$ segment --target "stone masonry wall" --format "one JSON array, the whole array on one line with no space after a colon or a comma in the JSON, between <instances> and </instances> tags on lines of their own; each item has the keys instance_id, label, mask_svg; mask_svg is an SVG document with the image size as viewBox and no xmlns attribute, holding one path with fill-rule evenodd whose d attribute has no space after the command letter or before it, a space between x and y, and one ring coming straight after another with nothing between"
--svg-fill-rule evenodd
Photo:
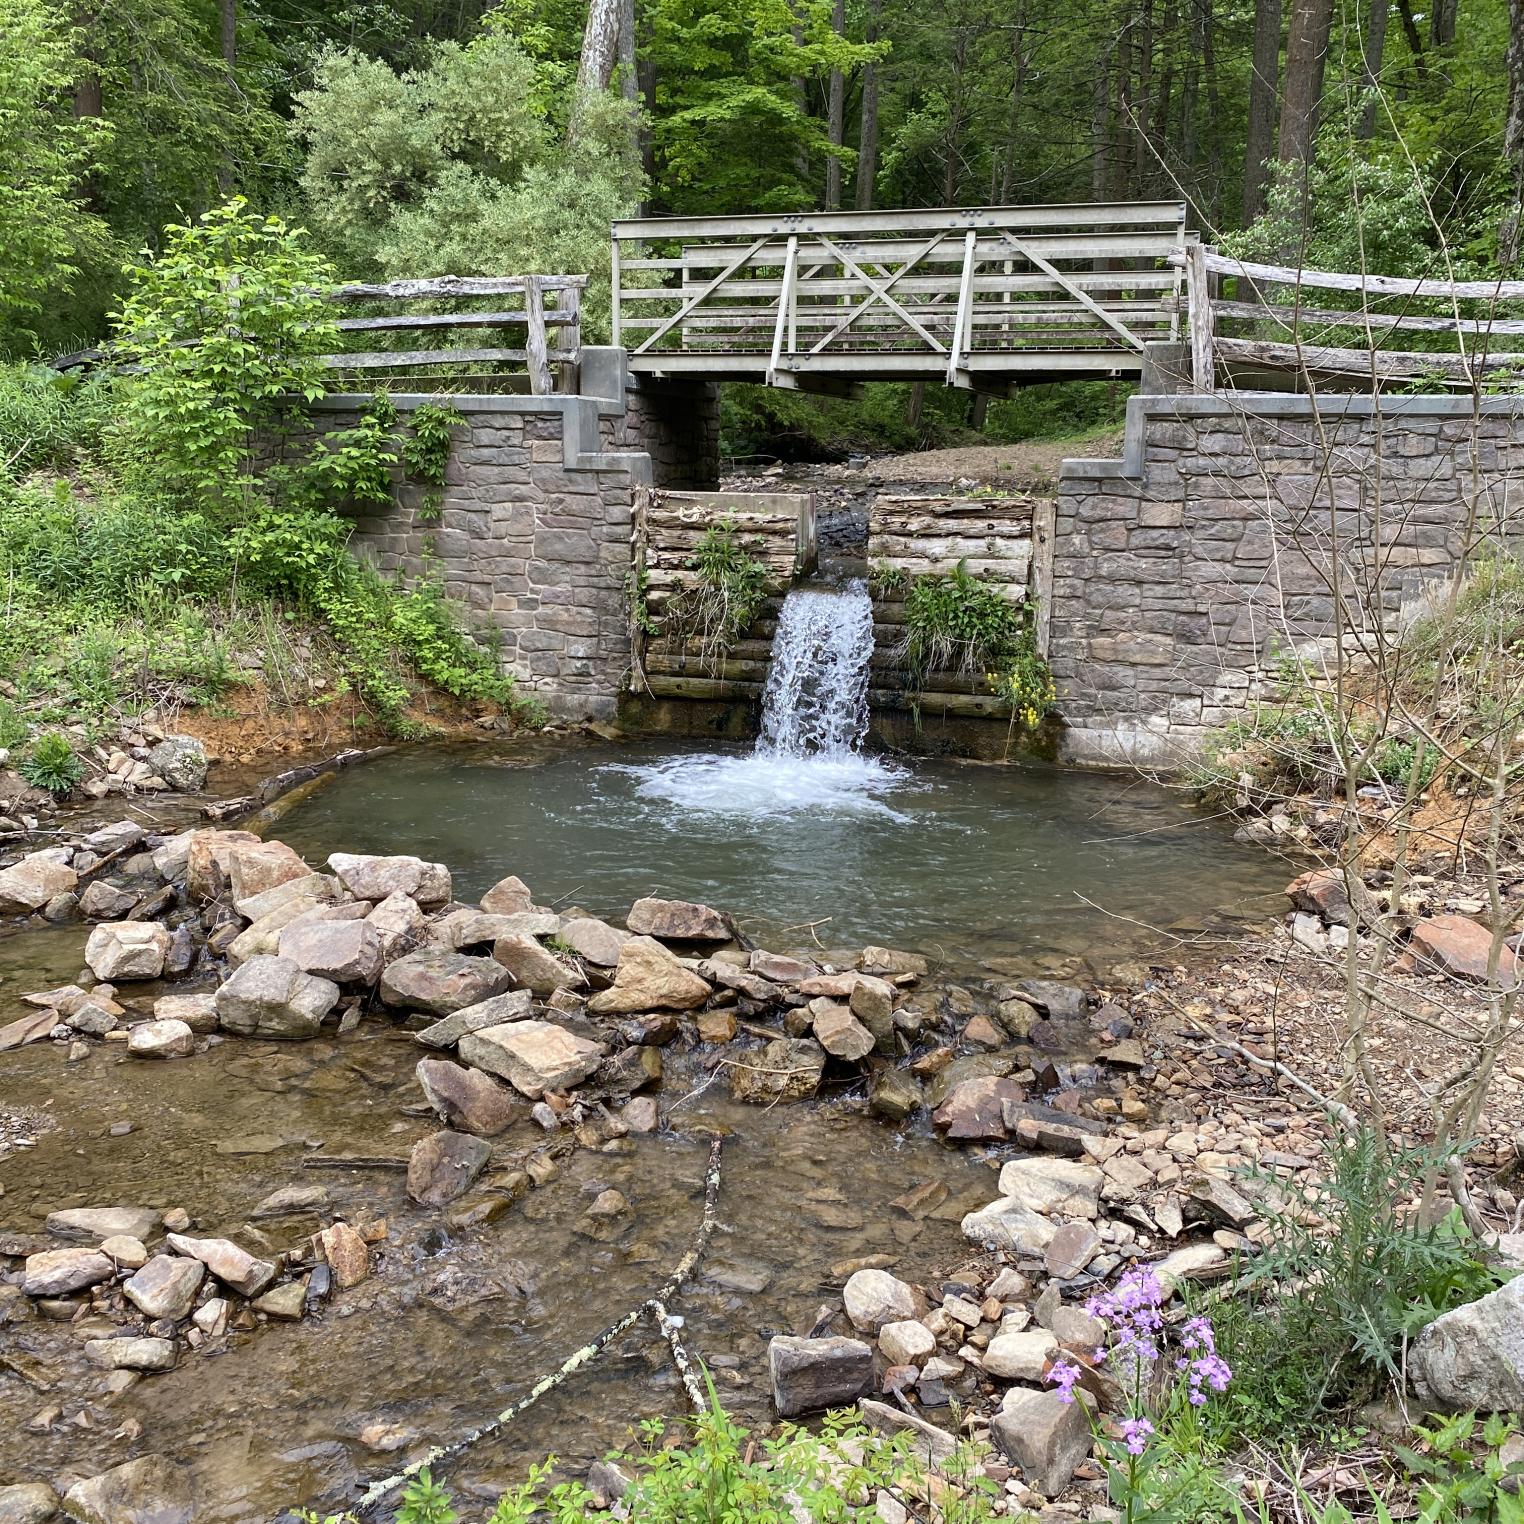
<instances>
[{"instance_id":1,"label":"stone masonry wall","mask_svg":"<svg viewBox=\"0 0 1524 1524\"><path fill-rule=\"evenodd\" d=\"M614 448L643 451L651 457L653 486L674 490L708 491L718 489L720 482L720 438L719 387L713 383L658 380L639 376L625 389L623 413L603 420L604 439Z\"/></svg>"},{"instance_id":2,"label":"stone masonry wall","mask_svg":"<svg viewBox=\"0 0 1524 1524\"><path fill-rule=\"evenodd\" d=\"M1135 397L1129 404L1124 460L1064 462L1057 501L1048 652L1067 726L1065 752L1072 761L1170 763L1247 702L1278 653L1328 638L1338 615L1347 629L1388 631L1452 573L1480 536L1508 534L1510 511L1524 489L1524 407L1512 399L1485 399L1475 420L1470 399L1437 397L1357 398L1235 394L1228 396Z\"/></svg>"},{"instance_id":3,"label":"stone masonry wall","mask_svg":"<svg viewBox=\"0 0 1524 1524\"><path fill-rule=\"evenodd\" d=\"M600 449L600 415L608 405L586 397L463 397L450 398L469 420L452 451L438 520L430 523L417 515L421 490L400 483L393 506L358 515L351 548L386 574L441 576L446 592L464 607L474 630L494 629L501 640L502 666L554 713L573 718L611 718L631 659L625 589L635 488L650 477L646 456ZM320 404L319 427L341 426L365 398L334 396ZM397 396L402 421L425 397Z\"/></svg>"}]
</instances>

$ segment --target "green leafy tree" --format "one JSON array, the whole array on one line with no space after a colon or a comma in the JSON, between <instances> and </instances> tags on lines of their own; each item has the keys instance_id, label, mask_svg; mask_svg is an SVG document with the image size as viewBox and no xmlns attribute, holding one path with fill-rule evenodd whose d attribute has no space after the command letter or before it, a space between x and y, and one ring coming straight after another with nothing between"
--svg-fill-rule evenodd
<instances>
[{"instance_id":1,"label":"green leafy tree","mask_svg":"<svg viewBox=\"0 0 1524 1524\"><path fill-rule=\"evenodd\" d=\"M133 286L116 319L121 357L143 368L126 397L124 435L136 453L174 491L227 504L245 503L256 481L251 455L257 429L274 421L294 397L315 400L327 390L319 355L333 348L337 336L324 289L332 281L328 264L279 218L250 213L239 197L189 223L167 229L164 249L128 272Z\"/></svg>"},{"instance_id":2,"label":"green leafy tree","mask_svg":"<svg viewBox=\"0 0 1524 1524\"><path fill-rule=\"evenodd\" d=\"M61 22L58 8L41 0L0 0L0 205L0 340L14 352L35 336L30 324L42 313L44 295L75 272L81 259L106 244L106 229L78 199L83 177L107 136L99 122L74 119L70 109L73 89L81 69L76 33Z\"/></svg>"}]
</instances>

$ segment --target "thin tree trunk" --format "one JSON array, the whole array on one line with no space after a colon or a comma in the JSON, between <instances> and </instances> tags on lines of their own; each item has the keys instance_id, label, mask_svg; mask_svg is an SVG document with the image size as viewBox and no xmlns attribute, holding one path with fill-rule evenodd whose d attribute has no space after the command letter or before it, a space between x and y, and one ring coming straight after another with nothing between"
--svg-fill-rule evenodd
<instances>
[{"instance_id":1,"label":"thin tree trunk","mask_svg":"<svg viewBox=\"0 0 1524 1524\"><path fill-rule=\"evenodd\" d=\"M1091 192L1093 201L1101 202L1107 199L1109 189L1111 152L1110 148L1111 44L1107 44L1097 57L1092 88L1091 144L1092 150Z\"/></svg>"},{"instance_id":2,"label":"thin tree trunk","mask_svg":"<svg viewBox=\"0 0 1524 1524\"><path fill-rule=\"evenodd\" d=\"M1369 94L1362 108L1357 129L1358 138L1369 140L1372 136L1376 125L1378 102L1375 94L1380 82L1385 46L1390 0L1369 0L1370 8L1363 45L1362 75L1364 85Z\"/></svg>"},{"instance_id":3,"label":"thin tree trunk","mask_svg":"<svg viewBox=\"0 0 1524 1524\"><path fill-rule=\"evenodd\" d=\"M1435 0L1431 21L1431 44L1436 49L1450 45L1455 40L1458 0Z\"/></svg>"},{"instance_id":4,"label":"thin tree trunk","mask_svg":"<svg viewBox=\"0 0 1524 1524\"><path fill-rule=\"evenodd\" d=\"M833 150L826 159L825 209L835 211L841 207L843 180L842 162L840 151L844 142L845 95L845 76L840 68L830 70L828 106L828 140ZM838 38L844 37L846 26L846 0L835 0L832 19L833 30Z\"/></svg>"},{"instance_id":5,"label":"thin tree trunk","mask_svg":"<svg viewBox=\"0 0 1524 1524\"><path fill-rule=\"evenodd\" d=\"M1256 5L1249 93L1243 200L1243 220L1246 227L1264 208L1268 173L1266 165L1273 153L1277 127L1282 19L1281 0L1259 0Z\"/></svg>"},{"instance_id":6,"label":"thin tree trunk","mask_svg":"<svg viewBox=\"0 0 1524 1524\"><path fill-rule=\"evenodd\" d=\"M1152 0L1139 0L1139 8L1134 32L1135 84L1132 103L1132 150L1134 162L1132 193L1145 199L1155 179L1155 164L1149 133L1149 119L1152 107L1154 33Z\"/></svg>"},{"instance_id":7,"label":"thin tree trunk","mask_svg":"<svg viewBox=\"0 0 1524 1524\"><path fill-rule=\"evenodd\" d=\"M1410 0L1397 0L1399 15L1402 23L1404 34L1413 58L1416 72L1420 78L1426 77L1428 70L1427 54L1413 12Z\"/></svg>"},{"instance_id":8,"label":"thin tree trunk","mask_svg":"<svg viewBox=\"0 0 1524 1524\"><path fill-rule=\"evenodd\" d=\"M1206 174L1211 196L1210 212L1214 223L1221 222L1223 215L1223 186L1222 135L1214 126L1223 119L1217 64L1214 0L1199 0L1202 43L1202 68L1207 100L1207 120L1215 128L1208 135Z\"/></svg>"},{"instance_id":9,"label":"thin tree trunk","mask_svg":"<svg viewBox=\"0 0 1524 1524\"><path fill-rule=\"evenodd\" d=\"M622 0L590 0L580 55L577 81L578 89L605 90L611 81L618 53Z\"/></svg>"},{"instance_id":10,"label":"thin tree trunk","mask_svg":"<svg viewBox=\"0 0 1524 1524\"><path fill-rule=\"evenodd\" d=\"M618 41L618 57L622 98L632 107L637 103L638 95L636 33L636 11L635 0L621 0Z\"/></svg>"},{"instance_id":11,"label":"thin tree trunk","mask_svg":"<svg viewBox=\"0 0 1524 1524\"><path fill-rule=\"evenodd\" d=\"M859 152L856 174L856 205L859 210L870 210L874 204L879 140L879 85L877 64L870 61L863 67L862 94L859 136ZM871 44L878 40L883 0L869 0L866 39Z\"/></svg>"},{"instance_id":12,"label":"thin tree trunk","mask_svg":"<svg viewBox=\"0 0 1524 1524\"><path fill-rule=\"evenodd\" d=\"M998 198L1002 203L1009 204L1013 190L1019 128L1023 106L1028 62L1025 33L1026 19L1026 4L1020 3L1012 20L1016 38L1006 139L1001 165Z\"/></svg>"},{"instance_id":13,"label":"thin tree trunk","mask_svg":"<svg viewBox=\"0 0 1524 1524\"><path fill-rule=\"evenodd\" d=\"M237 0L219 0L219 19L220 51L230 78L234 75L237 57L236 40L237 16Z\"/></svg>"},{"instance_id":14,"label":"thin tree trunk","mask_svg":"<svg viewBox=\"0 0 1524 1524\"><path fill-rule=\"evenodd\" d=\"M1506 70L1508 78L1508 98L1504 136L1504 152L1513 186L1513 207L1503 223L1500 256L1504 265L1511 265L1518 255L1521 239L1521 220L1524 216L1524 0L1508 0L1509 35L1506 51Z\"/></svg>"}]
</instances>

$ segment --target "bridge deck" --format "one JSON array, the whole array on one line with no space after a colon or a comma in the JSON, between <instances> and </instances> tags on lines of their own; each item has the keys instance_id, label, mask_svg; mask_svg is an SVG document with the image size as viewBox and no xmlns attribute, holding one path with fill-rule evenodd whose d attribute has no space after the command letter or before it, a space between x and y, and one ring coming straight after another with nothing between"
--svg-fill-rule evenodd
<instances>
[{"instance_id":1,"label":"bridge deck","mask_svg":"<svg viewBox=\"0 0 1524 1524\"><path fill-rule=\"evenodd\" d=\"M833 388L869 380L928 380L998 392L1034 381L1140 375L1146 343L1182 337L1185 315L1183 251L1192 243L1181 202L635 219L613 224L614 342L628 348L633 371L664 376L763 381L773 385Z\"/></svg>"}]
</instances>

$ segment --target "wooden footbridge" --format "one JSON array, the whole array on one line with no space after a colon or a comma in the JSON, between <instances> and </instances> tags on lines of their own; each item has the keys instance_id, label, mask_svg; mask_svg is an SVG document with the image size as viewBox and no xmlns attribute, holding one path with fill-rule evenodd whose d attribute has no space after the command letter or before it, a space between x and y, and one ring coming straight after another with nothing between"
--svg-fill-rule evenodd
<instances>
[{"instance_id":1,"label":"wooden footbridge","mask_svg":"<svg viewBox=\"0 0 1524 1524\"><path fill-rule=\"evenodd\" d=\"M869 380L928 381L1001 393L1025 382L1140 376L1147 344L1180 339L1186 330L1186 271L1179 257L1191 243L1184 202L815 213L631 220L613 224L613 341L628 349L632 371L655 376L749 381L832 392Z\"/></svg>"}]
</instances>

